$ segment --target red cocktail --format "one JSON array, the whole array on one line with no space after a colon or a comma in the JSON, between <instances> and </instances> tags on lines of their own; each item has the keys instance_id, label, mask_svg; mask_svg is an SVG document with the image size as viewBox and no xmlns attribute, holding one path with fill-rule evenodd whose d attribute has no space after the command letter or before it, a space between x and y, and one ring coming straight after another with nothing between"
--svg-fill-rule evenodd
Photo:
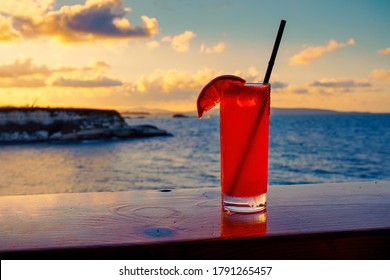
<instances>
[{"instance_id":1,"label":"red cocktail","mask_svg":"<svg viewBox=\"0 0 390 280\"><path fill-rule=\"evenodd\" d=\"M237 212L255 212L264 210L266 203L267 182L268 170L268 145L270 106L270 85L258 83L232 83L224 92L220 102L220 122L221 162L221 174L223 201L225 209Z\"/></svg>"},{"instance_id":2,"label":"red cocktail","mask_svg":"<svg viewBox=\"0 0 390 280\"><path fill-rule=\"evenodd\" d=\"M197 101L198 114L201 118L204 113L220 103L221 180L222 186L222 195L224 208L229 211L250 213L264 210L266 205L267 180L268 172L268 141L270 106L270 83L248 83L240 77L229 75L224 75L216 78L209 82L202 90Z\"/></svg>"},{"instance_id":3,"label":"red cocktail","mask_svg":"<svg viewBox=\"0 0 390 280\"><path fill-rule=\"evenodd\" d=\"M232 75L225 75L217 77L209 82L201 91L197 100L197 107L199 119L206 112L220 103L220 132L221 154L221 176L223 205L226 210L236 212L251 213L265 210L266 204L267 181L268 173L268 141L270 106L270 87L269 80L281 39L286 22L282 19L263 83L248 83L240 77Z\"/></svg>"}]
</instances>

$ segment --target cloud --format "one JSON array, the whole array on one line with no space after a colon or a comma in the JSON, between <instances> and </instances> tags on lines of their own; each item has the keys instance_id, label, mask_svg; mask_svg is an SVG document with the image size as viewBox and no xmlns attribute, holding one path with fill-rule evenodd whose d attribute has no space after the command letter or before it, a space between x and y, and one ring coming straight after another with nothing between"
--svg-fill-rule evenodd
<instances>
[{"instance_id":1,"label":"cloud","mask_svg":"<svg viewBox=\"0 0 390 280\"><path fill-rule=\"evenodd\" d=\"M26 9L12 8L8 6L0 8L0 41L12 41L25 38L35 38L44 36L57 38L62 41L69 42L82 42L99 40L116 39L145 38L150 37L158 31L158 23L156 19L143 16L141 18L143 26L133 26L125 16L131 12L131 9L124 7L122 0L88 0L82 5L63 6L58 10L53 10L53 6L54 1L46 0L30 2Z\"/></svg>"},{"instance_id":2,"label":"cloud","mask_svg":"<svg viewBox=\"0 0 390 280\"><path fill-rule=\"evenodd\" d=\"M207 68L205 68L195 73L196 74L191 73L172 69L163 71L164 70L157 70L151 74L147 76L142 76L135 81L132 88L134 91L143 93L150 92L168 93L172 92L176 90L186 90L197 89L201 88L209 81L214 77L220 74L214 70Z\"/></svg>"},{"instance_id":3,"label":"cloud","mask_svg":"<svg viewBox=\"0 0 390 280\"><path fill-rule=\"evenodd\" d=\"M275 81L277 82L273 82L271 85L272 89L283 89L288 87L288 84L286 83Z\"/></svg>"},{"instance_id":4,"label":"cloud","mask_svg":"<svg viewBox=\"0 0 390 280\"><path fill-rule=\"evenodd\" d=\"M255 66L251 66L245 71L237 70L232 73L234 75L241 77L247 81L248 82L254 82L254 83L258 82L262 82L263 78L264 77L261 77L259 72L257 68Z\"/></svg>"},{"instance_id":5,"label":"cloud","mask_svg":"<svg viewBox=\"0 0 390 280\"><path fill-rule=\"evenodd\" d=\"M315 87L321 87L340 88L354 88L369 87L373 86L369 82L365 81L358 81L351 79L320 79L322 80L315 81L310 84L310 86Z\"/></svg>"},{"instance_id":6,"label":"cloud","mask_svg":"<svg viewBox=\"0 0 390 280\"><path fill-rule=\"evenodd\" d=\"M47 84L45 84L45 80L43 77L29 76L22 76L24 77L4 78L0 78L0 87L3 88L30 88L43 87Z\"/></svg>"},{"instance_id":7,"label":"cloud","mask_svg":"<svg viewBox=\"0 0 390 280\"><path fill-rule=\"evenodd\" d=\"M0 41L14 41L22 37L23 29L28 29L27 25L30 23L33 25L39 24L43 20L42 16L46 13L53 9L55 4L55 0L25 0L11 1L1 0L0 11Z\"/></svg>"},{"instance_id":8,"label":"cloud","mask_svg":"<svg viewBox=\"0 0 390 280\"><path fill-rule=\"evenodd\" d=\"M106 62L99 60L91 60L88 66L80 67L74 67L70 66L64 67L59 67L52 70L52 75L46 81L47 85L58 87L90 88L95 87L112 87L119 86L124 83L118 79L112 78L106 76L106 72L111 68Z\"/></svg>"},{"instance_id":9,"label":"cloud","mask_svg":"<svg viewBox=\"0 0 390 280\"><path fill-rule=\"evenodd\" d=\"M220 75L226 74L226 71L220 71L206 67L195 72L180 71L175 69L161 70L157 70L149 75L144 75L132 82L128 83L117 89L118 90L124 89L129 94L139 94L143 96L143 99L147 95L154 98L163 100L165 98L182 98L184 93L188 99L188 94L193 95L197 95L202 88L212 79ZM245 71L233 71L231 74L240 76L250 82L259 80L259 72L253 65ZM288 84L280 82L276 82L272 84L272 89L276 88L280 89L288 87Z\"/></svg>"},{"instance_id":10,"label":"cloud","mask_svg":"<svg viewBox=\"0 0 390 280\"><path fill-rule=\"evenodd\" d=\"M307 85L307 87L310 93L315 93L327 95L345 93L350 93L360 89L364 89L364 91L372 91L372 85L370 82L344 78L332 79L325 78L320 80L315 81Z\"/></svg>"},{"instance_id":11,"label":"cloud","mask_svg":"<svg viewBox=\"0 0 390 280\"><path fill-rule=\"evenodd\" d=\"M126 100L128 105L153 108L162 108L178 110L194 110L197 97L200 91L209 81L218 76L229 73L241 76L249 82L259 79L259 72L254 65L245 70L229 72L225 70L219 70L206 67L195 72L177 70L177 69L156 70L148 75L144 75L133 81L118 87L113 88L111 92L112 96L118 100ZM276 82L272 84L273 90L278 90L283 91L290 87L288 84L281 82ZM298 92L300 89L297 87L294 89Z\"/></svg>"},{"instance_id":12,"label":"cloud","mask_svg":"<svg viewBox=\"0 0 390 280\"><path fill-rule=\"evenodd\" d=\"M382 49L381 49L377 51L378 54L385 55L390 54L390 47Z\"/></svg>"},{"instance_id":13,"label":"cloud","mask_svg":"<svg viewBox=\"0 0 390 280\"><path fill-rule=\"evenodd\" d=\"M3 41L15 41L20 38L20 32L19 32L13 28L13 24L11 20L0 13L0 42Z\"/></svg>"},{"instance_id":14,"label":"cloud","mask_svg":"<svg viewBox=\"0 0 390 280\"><path fill-rule=\"evenodd\" d=\"M372 92L377 91L369 81L363 80L359 80L344 78L326 78L318 80L312 82L301 85L288 84L281 82L276 82L272 83L272 90L278 94L288 94L292 95L296 94L300 95L303 94L307 95L320 96L341 95L346 93L361 92Z\"/></svg>"},{"instance_id":15,"label":"cloud","mask_svg":"<svg viewBox=\"0 0 390 280\"><path fill-rule=\"evenodd\" d=\"M304 85L303 86L297 85L289 85L281 89L289 93L301 95L304 94L310 94L311 92L309 87ZM277 90L280 88L276 88Z\"/></svg>"},{"instance_id":16,"label":"cloud","mask_svg":"<svg viewBox=\"0 0 390 280\"><path fill-rule=\"evenodd\" d=\"M147 43L146 42L147 47L151 49L157 48L161 45L160 42L156 41L151 41Z\"/></svg>"},{"instance_id":17,"label":"cloud","mask_svg":"<svg viewBox=\"0 0 390 280\"><path fill-rule=\"evenodd\" d=\"M162 38L162 42L166 42L171 43L172 46L175 51L182 52L188 52L190 48L190 41L197 35L192 31L185 31L184 33L174 36L166 36Z\"/></svg>"},{"instance_id":18,"label":"cloud","mask_svg":"<svg viewBox=\"0 0 390 280\"><path fill-rule=\"evenodd\" d=\"M190 50L191 40L197 36L195 32L187 30L182 33L177 35L171 36L165 36L159 41L155 41L157 40L147 42L146 45L149 49L159 48L161 44L166 43L170 44L173 49L178 52L186 53ZM210 47L205 45L201 43L199 51L202 53L211 54L218 54L223 52L226 48L226 44L224 42L220 42L215 45Z\"/></svg>"},{"instance_id":19,"label":"cloud","mask_svg":"<svg viewBox=\"0 0 390 280\"><path fill-rule=\"evenodd\" d=\"M53 9L55 4L55 0L27 0L9 1L3 0L1 4L0 10L4 13L11 14L23 17L30 17L33 15L40 15L48 11Z\"/></svg>"},{"instance_id":20,"label":"cloud","mask_svg":"<svg viewBox=\"0 0 390 280\"><path fill-rule=\"evenodd\" d=\"M385 80L390 81L390 70L384 69L374 69L370 74L370 76L376 79L383 80Z\"/></svg>"},{"instance_id":21,"label":"cloud","mask_svg":"<svg viewBox=\"0 0 390 280\"><path fill-rule=\"evenodd\" d=\"M119 86L123 84L120 80L108 78L106 77L101 77L81 78L83 77L75 78L67 78L59 77L51 82L51 86L68 87L108 87Z\"/></svg>"},{"instance_id":22,"label":"cloud","mask_svg":"<svg viewBox=\"0 0 390 280\"><path fill-rule=\"evenodd\" d=\"M212 54L217 54L221 53L225 50L226 46L224 42L220 42L214 46L210 47L208 47L204 44L201 45L200 50L201 53Z\"/></svg>"},{"instance_id":23,"label":"cloud","mask_svg":"<svg viewBox=\"0 0 390 280\"><path fill-rule=\"evenodd\" d=\"M184 71L175 69L157 70L150 74L141 76L137 79L115 88L111 92L112 99L123 100L125 104L129 104L133 107L163 108L172 110L194 110L198 93L209 81L217 76L224 74L224 72L209 68L204 68L194 72Z\"/></svg>"},{"instance_id":24,"label":"cloud","mask_svg":"<svg viewBox=\"0 0 390 280\"><path fill-rule=\"evenodd\" d=\"M254 77L258 76L259 74L259 72L255 66L250 66L247 71L249 76Z\"/></svg>"},{"instance_id":25,"label":"cloud","mask_svg":"<svg viewBox=\"0 0 390 280\"><path fill-rule=\"evenodd\" d=\"M36 65L32 58L28 58L20 57L14 60L14 62L5 64L4 65L0 65L0 78L7 78L36 75L45 76L50 75L50 71L47 66L43 65L40 66Z\"/></svg>"},{"instance_id":26,"label":"cloud","mask_svg":"<svg viewBox=\"0 0 390 280\"><path fill-rule=\"evenodd\" d=\"M310 94L311 93L309 84L303 85L297 85L285 83L285 82L276 81L271 83L271 88L272 92L278 96L278 98L282 95L286 94L290 94L294 95L298 94L299 95L306 94Z\"/></svg>"},{"instance_id":27,"label":"cloud","mask_svg":"<svg viewBox=\"0 0 390 280\"><path fill-rule=\"evenodd\" d=\"M49 76L51 71L47 66L43 65L39 65L35 64L32 58L25 58L22 57L15 59L15 61L6 64L0 65L0 87L4 88L19 87L25 88L28 87L40 87L45 86L45 81Z\"/></svg>"},{"instance_id":28,"label":"cloud","mask_svg":"<svg viewBox=\"0 0 390 280\"><path fill-rule=\"evenodd\" d=\"M80 88L95 87L112 87L121 85L124 83L118 79L107 77L106 72L110 69L109 65L103 61L97 60L91 60L88 65L83 67L69 66L62 66L51 68L45 65L39 65L31 58L16 58L13 62L1 65L0 66L0 87L6 88L31 87L76 87Z\"/></svg>"},{"instance_id":29,"label":"cloud","mask_svg":"<svg viewBox=\"0 0 390 280\"><path fill-rule=\"evenodd\" d=\"M328 41L326 45L324 46L314 46L308 47L303 50L299 53L290 58L290 62L294 64L308 64L312 62L314 60L328 53L330 53L340 48L345 48L343 47L355 45L355 41L352 37L349 40L343 43L339 43L335 40L332 39Z\"/></svg>"}]
</instances>

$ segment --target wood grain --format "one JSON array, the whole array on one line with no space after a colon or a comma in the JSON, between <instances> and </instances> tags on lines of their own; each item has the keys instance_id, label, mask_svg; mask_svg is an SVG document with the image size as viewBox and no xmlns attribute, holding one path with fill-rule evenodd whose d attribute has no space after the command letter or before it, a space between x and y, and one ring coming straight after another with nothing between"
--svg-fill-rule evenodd
<instances>
[{"instance_id":1,"label":"wood grain","mask_svg":"<svg viewBox=\"0 0 390 280\"><path fill-rule=\"evenodd\" d=\"M0 258L44 258L89 259L124 258L128 259L169 258L175 259L192 258L213 258L304 259L308 258L321 259L339 259L389 258L390 252L390 182L379 182L278 186L269 186L267 212L250 215L229 214L221 210L219 189L186 189L167 191L133 191L109 193L83 193L18 196L0 196Z\"/></svg>"}]
</instances>

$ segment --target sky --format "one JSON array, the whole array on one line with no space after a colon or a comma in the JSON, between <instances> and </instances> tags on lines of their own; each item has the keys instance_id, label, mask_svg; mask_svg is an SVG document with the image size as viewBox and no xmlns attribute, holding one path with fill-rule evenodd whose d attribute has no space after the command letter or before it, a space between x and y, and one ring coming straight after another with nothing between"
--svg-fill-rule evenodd
<instances>
[{"instance_id":1,"label":"sky","mask_svg":"<svg viewBox=\"0 0 390 280\"><path fill-rule=\"evenodd\" d=\"M214 77L225 74L237 75L251 82L262 82L281 18L287 22L271 78L271 106L282 108L315 108L347 111L390 112L390 0L331 0L323 1L301 0L207 0L85 0L0 0L0 106L79 107L133 110L141 108L170 110L183 112L196 110L196 99L203 86Z\"/></svg>"}]
</instances>

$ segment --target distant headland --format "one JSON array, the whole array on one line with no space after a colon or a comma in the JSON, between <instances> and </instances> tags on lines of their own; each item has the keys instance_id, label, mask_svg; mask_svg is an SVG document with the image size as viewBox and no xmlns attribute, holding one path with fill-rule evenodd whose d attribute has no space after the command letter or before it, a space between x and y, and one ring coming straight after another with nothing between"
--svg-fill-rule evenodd
<instances>
[{"instance_id":1,"label":"distant headland","mask_svg":"<svg viewBox=\"0 0 390 280\"><path fill-rule=\"evenodd\" d=\"M346 114L369 114L369 112L345 112L332 110L320 109L300 108L271 108L271 115L291 115L295 116L300 115L304 116L305 115L327 115Z\"/></svg>"},{"instance_id":2,"label":"distant headland","mask_svg":"<svg viewBox=\"0 0 390 280\"><path fill-rule=\"evenodd\" d=\"M123 139L162 136L170 136L171 134L154 126L146 125L131 126L127 124L122 116L115 110L86 109L80 108L52 108L26 107L22 108L16 107L2 107L0 110L0 143L20 143L43 142L63 142L87 140L106 139L118 138Z\"/></svg>"}]
</instances>

